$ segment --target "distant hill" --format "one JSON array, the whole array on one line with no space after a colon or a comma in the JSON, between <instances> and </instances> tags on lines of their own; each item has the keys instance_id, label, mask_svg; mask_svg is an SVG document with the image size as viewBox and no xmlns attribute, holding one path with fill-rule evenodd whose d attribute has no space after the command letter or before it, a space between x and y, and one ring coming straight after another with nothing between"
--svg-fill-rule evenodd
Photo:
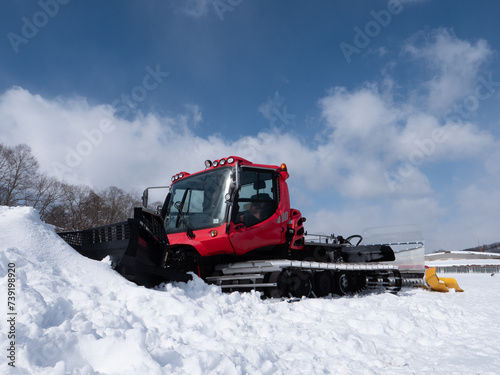
<instances>
[{"instance_id":1,"label":"distant hill","mask_svg":"<svg viewBox=\"0 0 500 375\"><path fill-rule=\"evenodd\" d=\"M461 250L462 251L466 251L485 252L496 253L500 253L500 242L498 242L488 245L483 245L472 248L469 248Z\"/></svg>"}]
</instances>

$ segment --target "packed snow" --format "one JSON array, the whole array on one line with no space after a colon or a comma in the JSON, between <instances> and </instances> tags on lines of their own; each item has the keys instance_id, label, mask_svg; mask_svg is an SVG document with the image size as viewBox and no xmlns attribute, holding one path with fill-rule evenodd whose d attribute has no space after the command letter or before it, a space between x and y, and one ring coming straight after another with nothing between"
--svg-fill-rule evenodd
<instances>
[{"instance_id":1,"label":"packed snow","mask_svg":"<svg viewBox=\"0 0 500 375\"><path fill-rule=\"evenodd\" d=\"M9 374L299 374L500 374L500 335L498 315L500 308L500 275L478 274L455 274L464 293L441 293L418 289L405 289L395 295L389 293L301 300L294 302L261 299L258 293L222 293L218 287L207 285L199 279L186 283L166 284L151 290L137 286L118 275L105 260L100 262L82 257L57 236L53 228L41 222L34 209L0 207L0 234L1 322L0 342L2 346L0 373ZM15 309L8 310L8 281L15 264Z\"/></svg>"}]
</instances>

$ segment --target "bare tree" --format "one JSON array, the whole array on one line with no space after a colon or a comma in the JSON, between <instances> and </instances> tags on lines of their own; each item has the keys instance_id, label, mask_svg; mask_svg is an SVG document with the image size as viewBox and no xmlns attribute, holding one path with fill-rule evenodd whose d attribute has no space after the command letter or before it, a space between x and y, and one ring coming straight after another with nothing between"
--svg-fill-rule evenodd
<instances>
[{"instance_id":1,"label":"bare tree","mask_svg":"<svg viewBox=\"0 0 500 375\"><path fill-rule=\"evenodd\" d=\"M8 187L8 174L9 166L8 149L4 145L0 144L0 205L5 205L7 195Z\"/></svg>"},{"instance_id":2,"label":"bare tree","mask_svg":"<svg viewBox=\"0 0 500 375\"><path fill-rule=\"evenodd\" d=\"M58 230L70 231L87 229L98 226L107 225L121 221L125 221L132 214L134 204L136 203L131 195L118 188L113 186L106 189L101 192L97 192L84 185L76 186L74 185L62 184L61 195L56 203L49 207L45 215L45 221L56 226Z\"/></svg>"},{"instance_id":3,"label":"bare tree","mask_svg":"<svg viewBox=\"0 0 500 375\"><path fill-rule=\"evenodd\" d=\"M30 147L24 144L11 147L0 144L0 205L13 206L26 205L37 209L43 221L55 225L58 230L81 230L97 226L110 224L120 221L124 221L132 214L134 205L139 204L132 196L116 186L112 186L100 191L95 191L84 185L75 186L63 183L45 173L38 173L39 166L36 158L32 155Z\"/></svg>"},{"instance_id":4,"label":"bare tree","mask_svg":"<svg viewBox=\"0 0 500 375\"><path fill-rule=\"evenodd\" d=\"M33 180L30 204L32 206L38 210L41 218L45 222L47 210L53 205L55 205L62 196L63 188L63 184L56 179L48 176L45 174L38 174Z\"/></svg>"},{"instance_id":5,"label":"bare tree","mask_svg":"<svg viewBox=\"0 0 500 375\"><path fill-rule=\"evenodd\" d=\"M80 230L89 228L94 225L92 218L88 218L90 211L87 206L88 204L88 198L91 192L89 187L83 185L75 186L77 185L62 184L61 189L61 196L56 204L49 208L46 213L45 218L48 223L55 225L58 230Z\"/></svg>"},{"instance_id":6,"label":"bare tree","mask_svg":"<svg viewBox=\"0 0 500 375\"><path fill-rule=\"evenodd\" d=\"M83 216L85 219L86 227L93 227L100 226L105 224L105 203L102 197L92 190L91 189L87 196L83 202Z\"/></svg>"},{"instance_id":7,"label":"bare tree","mask_svg":"<svg viewBox=\"0 0 500 375\"><path fill-rule=\"evenodd\" d=\"M106 224L111 224L117 222L126 220L132 214L135 201L132 196L116 186L111 186L102 191L100 194L103 200L103 206L101 210L103 223Z\"/></svg>"},{"instance_id":8,"label":"bare tree","mask_svg":"<svg viewBox=\"0 0 500 375\"><path fill-rule=\"evenodd\" d=\"M8 206L23 205L27 205L31 197L31 187L34 177L38 171L38 162L31 153L31 148L25 144L21 144L12 148L5 146L0 147L0 204Z\"/></svg>"}]
</instances>

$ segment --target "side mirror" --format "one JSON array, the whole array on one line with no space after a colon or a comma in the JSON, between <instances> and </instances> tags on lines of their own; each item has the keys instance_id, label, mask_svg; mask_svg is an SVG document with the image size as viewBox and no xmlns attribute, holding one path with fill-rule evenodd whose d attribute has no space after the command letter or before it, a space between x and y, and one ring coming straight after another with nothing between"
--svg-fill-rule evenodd
<instances>
[{"instance_id":1,"label":"side mirror","mask_svg":"<svg viewBox=\"0 0 500 375\"><path fill-rule=\"evenodd\" d=\"M147 208L148 204L148 188L147 188L143 191L142 200L142 204L144 208Z\"/></svg>"}]
</instances>

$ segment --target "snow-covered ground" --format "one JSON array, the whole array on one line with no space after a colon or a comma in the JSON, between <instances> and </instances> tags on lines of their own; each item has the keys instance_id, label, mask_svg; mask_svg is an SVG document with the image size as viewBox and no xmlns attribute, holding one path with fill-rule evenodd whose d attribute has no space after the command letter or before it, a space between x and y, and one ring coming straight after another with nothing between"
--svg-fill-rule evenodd
<instances>
[{"instance_id":1,"label":"snow-covered ground","mask_svg":"<svg viewBox=\"0 0 500 375\"><path fill-rule=\"evenodd\" d=\"M375 294L344 298L306 299L293 303L260 299L256 293L224 294L216 287L207 285L198 279L186 284L165 285L154 291L132 284L113 271L106 262L92 261L79 255L59 238L50 226L42 223L33 209L0 207L0 317L1 321L0 344L0 373L7 374L403 374L500 374L500 275L478 274L455 274L465 292L441 294L420 289L406 289L397 294ZM8 315L8 264L15 265L15 315ZM9 366L10 341L14 341L15 368ZM7 338L13 331L8 320L15 316L15 340Z\"/></svg>"}]
</instances>

